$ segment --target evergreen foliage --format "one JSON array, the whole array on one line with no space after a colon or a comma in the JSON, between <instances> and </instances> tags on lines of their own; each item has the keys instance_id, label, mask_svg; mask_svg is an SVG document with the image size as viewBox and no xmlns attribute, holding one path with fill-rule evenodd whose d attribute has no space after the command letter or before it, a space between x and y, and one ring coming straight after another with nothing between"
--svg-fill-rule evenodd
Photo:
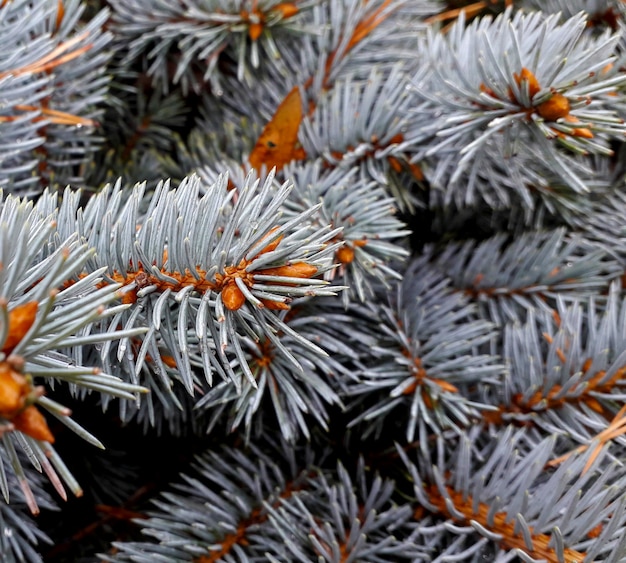
<instances>
[{"instance_id":1,"label":"evergreen foliage","mask_svg":"<svg viewBox=\"0 0 626 563\"><path fill-rule=\"evenodd\" d=\"M332 0L0 0L0 492L0 561L215 562L221 561L472 562L626 563L626 229L626 4L621 0L542 1Z\"/></svg>"}]
</instances>

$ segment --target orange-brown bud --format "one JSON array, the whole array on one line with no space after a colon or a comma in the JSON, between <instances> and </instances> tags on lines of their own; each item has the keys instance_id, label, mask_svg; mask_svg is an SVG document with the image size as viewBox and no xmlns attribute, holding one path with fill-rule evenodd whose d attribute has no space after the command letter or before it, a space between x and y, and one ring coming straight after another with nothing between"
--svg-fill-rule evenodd
<instances>
[{"instance_id":1,"label":"orange-brown bud","mask_svg":"<svg viewBox=\"0 0 626 563\"><path fill-rule=\"evenodd\" d=\"M240 309L246 301L245 297L235 282L229 282L222 290L222 300L225 306L229 310L234 311Z\"/></svg>"},{"instance_id":2,"label":"orange-brown bud","mask_svg":"<svg viewBox=\"0 0 626 563\"><path fill-rule=\"evenodd\" d=\"M348 264L353 262L355 257L355 253L354 249L350 246L344 245L336 251L336 256L338 261L343 264Z\"/></svg>"},{"instance_id":3,"label":"orange-brown bud","mask_svg":"<svg viewBox=\"0 0 626 563\"><path fill-rule=\"evenodd\" d=\"M274 301L266 299L261 299L261 301L266 308L272 310L289 310L290 306L286 302Z\"/></svg>"},{"instance_id":4,"label":"orange-brown bud","mask_svg":"<svg viewBox=\"0 0 626 563\"><path fill-rule=\"evenodd\" d=\"M2 352L9 354L22 339L34 323L38 305L36 301L32 301L18 306L9 312L9 319L8 334L2 348Z\"/></svg>"},{"instance_id":5,"label":"orange-brown bud","mask_svg":"<svg viewBox=\"0 0 626 563\"><path fill-rule=\"evenodd\" d=\"M177 366L176 361L174 357L170 355L163 355L162 353L161 358L162 362L167 366L171 368L176 368Z\"/></svg>"},{"instance_id":6,"label":"orange-brown bud","mask_svg":"<svg viewBox=\"0 0 626 563\"><path fill-rule=\"evenodd\" d=\"M136 303L138 299L136 289L132 289L134 290L126 291L122 294L121 301L124 304L132 304Z\"/></svg>"},{"instance_id":7,"label":"orange-brown bud","mask_svg":"<svg viewBox=\"0 0 626 563\"><path fill-rule=\"evenodd\" d=\"M391 167L395 172L400 173L403 169L401 162L395 157L393 156L389 156L388 159L389 164L390 163Z\"/></svg>"},{"instance_id":8,"label":"orange-brown bud","mask_svg":"<svg viewBox=\"0 0 626 563\"><path fill-rule=\"evenodd\" d=\"M34 405L30 405L10 420L16 429L33 438L39 440L54 443L55 439L48 426L45 418Z\"/></svg>"},{"instance_id":9,"label":"orange-brown bud","mask_svg":"<svg viewBox=\"0 0 626 563\"><path fill-rule=\"evenodd\" d=\"M434 383L438 385L443 391L446 391L452 393L458 393L458 388L452 384L444 380L435 378L431 378L430 380Z\"/></svg>"},{"instance_id":10,"label":"orange-brown bud","mask_svg":"<svg viewBox=\"0 0 626 563\"><path fill-rule=\"evenodd\" d=\"M30 393L30 388L26 379L23 375L16 371L5 361L0 364L0 416L10 419L18 411L23 408L26 396Z\"/></svg>"},{"instance_id":11,"label":"orange-brown bud","mask_svg":"<svg viewBox=\"0 0 626 563\"><path fill-rule=\"evenodd\" d=\"M594 538L594 539L600 536L602 532L604 527L603 523L601 523L591 529L587 532L587 536L590 538Z\"/></svg>"},{"instance_id":12,"label":"orange-brown bud","mask_svg":"<svg viewBox=\"0 0 626 563\"><path fill-rule=\"evenodd\" d=\"M251 40L254 41L258 40L258 39L261 35L263 31L263 24L261 23L251 23L249 26L248 30L248 34Z\"/></svg>"},{"instance_id":13,"label":"orange-brown bud","mask_svg":"<svg viewBox=\"0 0 626 563\"><path fill-rule=\"evenodd\" d=\"M279 276L299 278L310 278L318 272L317 267L304 262L299 262L274 268L269 268L257 271L258 274L274 276Z\"/></svg>"},{"instance_id":14,"label":"orange-brown bud","mask_svg":"<svg viewBox=\"0 0 626 563\"><path fill-rule=\"evenodd\" d=\"M520 74L514 73L514 78L518 86L522 86L521 85L522 80L526 80L528 84L528 89L530 98L532 98L535 94L539 92L541 88L537 79L531 71L524 67L521 71Z\"/></svg>"},{"instance_id":15,"label":"orange-brown bud","mask_svg":"<svg viewBox=\"0 0 626 563\"><path fill-rule=\"evenodd\" d=\"M488 424L500 425L503 424L503 412L500 407L498 410L491 411L491 410L482 411L482 416L484 421Z\"/></svg>"},{"instance_id":16,"label":"orange-brown bud","mask_svg":"<svg viewBox=\"0 0 626 563\"><path fill-rule=\"evenodd\" d=\"M551 98L535 107L540 116L549 121L555 121L568 115L570 110L570 104L568 99L563 95L558 93L554 93Z\"/></svg>"},{"instance_id":17,"label":"orange-brown bud","mask_svg":"<svg viewBox=\"0 0 626 563\"><path fill-rule=\"evenodd\" d=\"M491 89L487 87L484 83L479 84L479 89L482 93L486 93L492 97L496 97L495 92ZM517 76L515 73L514 76L517 80Z\"/></svg>"},{"instance_id":18,"label":"orange-brown bud","mask_svg":"<svg viewBox=\"0 0 626 563\"><path fill-rule=\"evenodd\" d=\"M283 18L287 18L292 17L299 12L299 8L295 4L291 3L280 3L273 7L271 11L276 11L280 12Z\"/></svg>"},{"instance_id":19,"label":"orange-brown bud","mask_svg":"<svg viewBox=\"0 0 626 563\"><path fill-rule=\"evenodd\" d=\"M410 171L414 178L418 181L424 181L425 178L424 173L422 169L418 164L412 163L408 163L408 166Z\"/></svg>"},{"instance_id":20,"label":"orange-brown bud","mask_svg":"<svg viewBox=\"0 0 626 563\"><path fill-rule=\"evenodd\" d=\"M258 256L274 250L275 250L283 238L283 235L281 235L265 246L256 256ZM280 226L275 226L262 238L260 242L271 236Z\"/></svg>"},{"instance_id":21,"label":"orange-brown bud","mask_svg":"<svg viewBox=\"0 0 626 563\"><path fill-rule=\"evenodd\" d=\"M600 414L604 414L605 410L601 403L598 400L591 396L587 396L584 400L585 405L592 409L594 411Z\"/></svg>"},{"instance_id":22,"label":"orange-brown bud","mask_svg":"<svg viewBox=\"0 0 626 563\"><path fill-rule=\"evenodd\" d=\"M415 379L404 389L403 394L405 395L409 395L414 393L417 388L419 383L417 379Z\"/></svg>"},{"instance_id":23,"label":"orange-brown bud","mask_svg":"<svg viewBox=\"0 0 626 563\"><path fill-rule=\"evenodd\" d=\"M585 138L590 139L594 137L594 136L591 130L587 128L576 128L572 131L571 135L573 136Z\"/></svg>"}]
</instances>

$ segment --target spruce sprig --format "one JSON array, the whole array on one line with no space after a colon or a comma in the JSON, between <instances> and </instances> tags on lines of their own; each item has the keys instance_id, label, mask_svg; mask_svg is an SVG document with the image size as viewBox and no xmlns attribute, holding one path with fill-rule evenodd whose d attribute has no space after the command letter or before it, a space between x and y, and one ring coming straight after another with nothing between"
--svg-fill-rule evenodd
<instances>
[{"instance_id":1,"label":"spruce sprig","mask_svg":"<svg viewBox=\"0 0 626 563\"><path fill-rule=\"evenodd\" d=\"M124 339L117 351L117 365L105 358L105 368L130 381L159 391L146 399L179 404L171 388L179 380L191 395L200 382L196 369L210 386L215 375L231 382L240 393L243 376L252 389L257 387L256 377L250 367L246 341L257 342L267 339L292 368L302 373L302 367L280 341L281 334L294 338L314 353L323 354L318 347L297 335L277 312L289 310L294 299L306 296L333 295L340 289L319 278L331 267L339 229L311 222L320 204L281 219L281 209L292 188L289 184L277 185L271 173L261 185L250 176L241 190L229 192L227 178L221 177L214 185L204 186L197 176L186 179L175 189L162 182L152 194L145 194L145 183L124 194L120 182L103 190L91 199L83 210L78 208L78 198L66 195L61 205L61 215L67 219L61 227L66 232L76 231L96 252L84 275L104 267L108 283L121 285L122 300L131 306L115 316L114 322L128 330L146 326L147 334Z\"/></svg>"},{"instance_id":2,"label":"spruce sprig","mask_svg":"<svg viewBox=\"0 0 626 563\"><path fill-rule=\"evenodd\" d=\"M0 58L0 82L2 90L2 103L0 107L0 132L3 142L0 152L0 187L11 186L11 191L33 195L39 193L48 185L64 187L68 182L81 182L80 165L84 165L97 149L99 140L95 132L102 111L99 107L105 96L109 78L104 72L111 56L107 49L113 36L102 29L110 13L105 8L86 22L81 21L85 7L79 0L69 0L65 3L43 2L33 5L27 1L3 2L0 23L0 35L3 39L3 54Z\"/></svg>"},{"instance_id":3,"label":"spruce sprig","mask_svg":"<svg viewBox=\"0 0 626 563\"><path fill-rule=\"evenodd\" d=\"M473 561L484 555L495 561L509 561L516 556L526 563L542 560L586 563L599 559L614 562L621 561L626 543L623 527L626 520L626 498L623 494L625 476L621 464L606 462L605 450L589 462L592 455L588 453L573 455L555 470L546 470L545 465L553 454L555 438L549 436L526 451L523 433L506 428L485 446L478 444L476 434L460 438L456 451L444 446L445 453L432 460L412 460L400 449L413 481L416 502L424 509L446 521L448 526L416 526L424 535L438 538L438 550L442 557L460 557ZM455 542L445 539L445 530L464 540Z\"/></svg>"},{"instance_id":4,"label":"spruce sprig","mask_svg":"<svg viewBox=\"0 0 626 563\"><path fill-rule=\"evenodd\" d=\"M611 155L610 139L622 140L626 131L623 120L612 108L613 101L622 95L619 89L626 79L622 72L612 72L619 35L607 32L595 37L583 33L588 22L582 12L560 23L558 15L546 15L541 12L528 13L507 11L496 18L486 17L476 19L466 26L462 15L446 35L430 30L420 51L427 54L429 63L418 71L414 80L415 92L424 102L416 107L415 124L407 134L407 141L423 143L424 147L416 158L425 160L431 177L447 201L463 202L464 185L473 185L475 199L496 180L482 173L495 165L523 184L531 184L525 169L530 160L526 151L518 152L518 146L532 145L541 151L545 169L552 169L575 193L585 193L589 190L569 162L569 153Z\"/></svg>"},{"instance_id":5,"label":"spruce sprig","mask_svg":"<svg viewBox=\"0 0 626 563\"><path fill-rule=\"evenodd\" d=\"M100 371L101 362L92 365L76 364L73 351L98 343L138 336L144 329L120 329L114 327L95 338L88 331L128 306L118 304L118 284L100 286L104 273L102 269L96 270L74 285L70 282L81 274L88 261L93 258L93 251L75 236L56 238L55 228L58 214L43 214L30 202L9 195L0 206L0 263L4 265L0 272L0 367L3 391L0 412L3 421L2 449L6 452L31 511L36 512L37 506L15 445L27 452L30 462L40 471L45 470L61 496L66 496L57 471L75 494L80 494L80 488L65 465L51 447L54 437L38 407L42 408L97 447L104 447L98 440L69 417L71 410L44 396L46 384L53 386L55 382L67 382L72 389L134 400L143 389ZM0 488L7 500L9 495L4 464L0 468ZM58 246L55 250L50 243L54 238Z\"/></svg>"},{"instance_id":6,"label":"spruce sprig","mask_svg":"<svg viewBox=\"0 0 626 563\"><path fill-rule=\"evenodd\" d=\"M440 432L449 428L459 429L468 425L482 407L468 396L468 386L488 380L495 384L504 367L493 356L478 353L480 347L494 337L494 325L486 321L473 319L474 307L465 296L455 293L449 286L449 280L434 269L428 269L426 258L413 261L406 272L403 282L398 285L388 304L370 308L369 315L381 328L372 331L378 334L378 339L356 380L346 382L347 394L352 397L362 398L366 408L353 419L351 426L364 421L366 435L380 428L385 418L396 412L404 412L406 440L411 441L417 438L424 441L430 431ZM371 406L366 401L376 398Z\"/></svg>"}]
</instances>

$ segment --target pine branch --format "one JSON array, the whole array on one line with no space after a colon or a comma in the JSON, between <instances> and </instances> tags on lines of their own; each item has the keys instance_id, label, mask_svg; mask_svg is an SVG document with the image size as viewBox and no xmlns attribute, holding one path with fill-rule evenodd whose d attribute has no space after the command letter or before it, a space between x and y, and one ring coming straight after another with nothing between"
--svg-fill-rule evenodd
<instances>
[{"instance_id":1,"label":"pine branch","mask_svg":"<svg viewBox=\"0 0 626 563\"><path fill-rule=\"evenodd\" d=\"M298 142L309 159L322 158L325 167L333 168L338 166L347 169L356 165L361 167L363 176L393 188L393 183L386 178L393 172L397 173L406 172L416 181L422 181L424 177L420 167L410 161L411 154L399 148L403 145L404 133L410 122L410 109L414 101L407 86L409 81L407 69L399 65L388 69L376 67L366 79L358 80L350 76L345 80L337 80L329 90L320 94L318 103L308 115L303 117L298 132ZM391 191L403 207L410 209L418 204L406 189L396 190Z\"/></svg>"},{"instance_id":2,"label":"pine branch","mask_svg":"<svg viewBox=\"0 0 626 563\"><path fill-rule=\"evenodd\" d=\"M0 504L0 557L6 562L21 561L29 563L42 563L43 561L37 549L43 544L51 544L51 539L37 527L36 523L27 514L28 510L27 501L14 474L7 472L7 489L11 490L12 495L11 504ZM36 470L26 466L25 470L35 498L38 506L47 510L56 511L58 509L42 485L44 480ZM2 450L2 464L9 463L6 453ZM19 454L22 461L26 463L23 454Z\"/></svg>"},{"instance_id":3,"label":"pine branch","mask_svg":"<svg viewBox=\"0 0 626 563\"><path fill-rule=\"evenodd\" d=\"M180 381L190 395L201 382L200 373L211 386L214 374L232 383L240 393L244 380L256 389L256 378L250 367L245 342L270 341L278 354L298 373L303 373L303 367L280 341L281 334L295 339L315 354L322 351L294 332L277 312L288 311L293 300L303 296L333 295L340 289L317 277L333 266L331 260L336 245L330 243L341 231L309 222L319 205L281 220L281 208L291 189L288 183L278 187L270 174L261 186L249 178L235 200L235 192L228 190L225 177L212 186L203 187L197 177L188 178L175 191L166 183L158 186L154 194L144 196L145 186L137 186L125 197L119 184L105 189L91 199L83 212L77 209L78 199L66 192L60 213L67 219L60 227L61 232L77 231L97 253L82 277L105 267L107 284L121 285L122 301L131 306L117 313L112 322L128 331L137 326L147 326L147 332L132 343L126 337L117 351L118 366L104 353L104 367L135 384L139 383L153 389L155 397L147 397L148 407L153 400L179 405L172 390L175 381Z\"/></svg>"},{"instance_id":4,"label":"pine branch","mask_svg":"<svg viewBox=\"0 0 626 563\"><path fill-rule=\"evenodd\" d=\"M588 15L589 24L596 29L602 30L608 27L613 31L617 31L619 27L619 23L626 15L626 10L624 4L621 0L571 0L567 1L561 0L548 0L544 1L530 0L524 0L520 3L523 8L530 9L541 10L545 13L559 13L563 21L585 10Z\"/></svg>"},{"instance_id":5,"label":"pine branch","mask_svg":"<svg viewBox=\"0 0 626 563\"><path fill-rule=\"evenodd\" d=\"M31 203L9 196L0 206L0 264L4 265L0 273L0 370L2 381L0 415L4 421L2 428L2 445L18 478L29 508L36 513L38 509L16 450L15 445L27 452L31 463L40 471L45 470L61 497L66 495L57 472L75 494L80 494L80 488L50 444L55 440L38 405L97 447L103 447L99 441L69 417L69 409L44 396L43 382L65 381L84 392L91 391L133 400L142 389L72 360L72 350L95 342L89 335L92 326L117 313L120 308L112 305L118 298L118 285L113 285L98 289L103 270L96 270L73 287L59 291L64 282L81 272L94 253L85 245L78 243L75 235L57 238L58 248L52 251L48 243L53 236L58 214L41 213ZM113 329L97 338L98 343L137 335L143 331ZM3 465L0 469L0 488L8 502L9 490ZM41 202L53 200L52 196L46 193Z\"/></svg>"},{"instance_id":6,"label":"pine branch","mask_svg":"<svg viewBox=\"0 0 626 563\"><path fill-rule=\"evenodd\" d=\"M144 54L149 64L148 72L156 87L166 92L173 85L181 84L184 94L189 90L199 92L207 81L216 92L221 91L220 67L236 61L237 80L252 83L254 73L264 61L280 58L284 43L289 36L316 33L310 21L303 21L302 13L311 9L316 3L309 0L296 0L292 2L281 2L277 0L247 0L243 2L228 0L214 0L210 2L189 2L179 5L162 2L155 6L153 2L135 0L131 3L114 0L111 4L113 9L112 28L121 41L131 46L123 62L124 67Z\"/></svg>"},{"instance_id":7,"label":"pine branch","mask_svg":"<svg viewBox=\"0 0 626 563\"><path fill-rule=\"evenodd\" d=\"M602 556L604 561L619 561L625 545L623 526L626 519L626 503L623 496L624 472L618 464L606 465L601 455L596 458L587 472L583 471L589 454L571 456L558 469L547 474L544 466L552 454L555 439L547 438L533 447L532 453L519 454L520 436L507 429L479 453L475 453L477 445L473 438L462 438L455 453L448 447L444 458L440 457L432 466L413 463L399 450L411 472L417 504L451 523L446 529L457 535L475 535L474 544L466 551L460 543L441 547L441 554L478 558L494 545L498 553L491 555L494 561L508 561L507 552L528 563L540 560L587 562ZM442 527L418 527L425 536L435 533L441 538Z\"/></svg>"},{"instance_id":8,"label":"pine branch","mask_svg":"<svg viewBox=\"0 0 626 563\"><path fill-rule=\"evenodd\" d=\"M288 201L290 213L301 212L321 202L321 206L314 218L319 225L330 224L342 230L334 239L342 245L335 251L334 262L340 265L338 269L327 272L326 278L344 284L351 289L343 292L344 306L348 305L349 300L356 297L362 301L374 294L373 284L381 282L389 287L388 281L401 279L399 264L405 261L409 254L406 248L406 238L410 233L402 222L397 219L398 210L394 199L389 197L384 189L375 186L360 174L358 169L322 171L322 162L315 160L312 164L290 167L285 172L293 178L296 188Z\"/></svg>"},{"instance_id":9,"label":"pine branch","mask_svg":"<svg viewBox=\"0 0 626 563\"><path fill-rule=\"evenodd\" d=\"M275 167L280 170L285 164L295 160L302 160L305 156L298 139L298 131L304 115L303 108L305 101L310 111L317 105L320 93L331 86L337 68L348 53L363 41L397 9L403 4L402 0L382 0L374 7L356 1L346 9L339 3L330 3L327 19L341 24L332 26L332 36L322 38L320 47L322 52L318 54L318 60L324 64L314 67L316 72L307 78L302 84L294 86L280 104L271 120L264 128L249 156L249 164L258 171L263 164L268 169ZM303 100L303 92L306 96Z\"/></svg>"},{"instance_id":10,"label":"pine branch","mask_svg":"<svg viewBox=\"0 0 626 563\"><path fill-rule=\"evenodd\" d=\"M270 520L286 544L289 558L301 562L317 560L332 563L348 561L363 561L392 562L409 560L414 562L430 560L425 550L408 536L403 528L411 512L409 505L397 506L391 502L394 485L392 481L369 475L361 458L358 463L354 482L347 470L340 463L332 480L323 474L313 481L308 495L298 495L290 499L282 499L278 506L269 508Z\"/></svg>"},{"instance_id":11,"label":"pine branch","mask_svg":"<svg viewBox=\"0 0 626 563\"><path fill-rule=\"evenodd\" d=\"M272 452L274 460L264 451L253 449L248 453L232 450L200 456L196 469L197 477L184 477L185 484L176 486L176 493L166 493L149 520L143 522L145 534L157 537L160 543L118 543L118 554L103 556L108 562L162 560L192 560L198 563L209 563L235 556L249 560L290 561L306 561L317 560L335 562L352 560L373 561L416 561L427 560L424 550L412 542L405 525L412 512L408 505L398 506L391 501L393 482L369 473L361 460L357 466L355 479L340 463L336 470L318 470L309 451L279 449Z\"/></svg>"},{"instance_id":12,"label":"pine branch","mask_svg":"<svg viewBox=\"0 0 626 563\"><path fill-rule=\"evenodd\" d=\"M568 307L560 300L553 315L542 315L529 312L527 323L506 325L504 332L503 356L510 370L505 377L501 394L489 389L489 396L483 396L483 400L491 404L499 404L498 411L485 412L485 420L491 424L515 423L527 426L537 426L545 432L584 444L591 442L599 434L606 433L607 426L624 400L624 345L621 328L624 317L624 305L615 286L606 300L592 300L585 311L579 302Z\"/></svg>"},{"instance_id":13,"label":"pine branch","mask_svg":"<svg viewBox=\"0 0 626 563\"><path fill-rule=\"evenodd\" d=\"M144 441L133 482L167 450L194 448L209 431L210 447L182 483L156 501L147 520L140 513L104 506L108 518L137 516L148 537L134 541L121 536L106 561L441 561L620 561L626 549L623 457L625 449L624 304L624 142L626 109L625 8L619 0L516 0L374 0L112 1L110 13L99 0L0 0L0 136L0 185L34 198L31 204L11 196L0 203L0 491L12 503L0 511L16 538L2 537L0 557L37 560L37 542L45 540L21 509L47 505L32 470L46 473L63 499L67 488L81 494L70 468L91 463L81 452L62 460L51 441L63 442L60 423L98 448L109 433L77 408L80 402L108 410L103 424L119 424L126 451ZM45 556L72 558L69 542L94 552L90 524ZM96 485L123 489L130 465L110 480L108 469L93 464ZM69 181L92 187L92 192L57 188ZM153 433L173 434L177 443L148 438ZM270 433L280 434L285 444L267 445Z\"/></svg>"},{"instance_id":14,"label":"pine branch","mask_svg":"<svg viewBox=\"0 0 626 563\"><path fill-rule=\"evenodd\" d=\"M439 432L449 428L458 429L467 426L472 418L476 418L481 405L468 398L468 387L480 381L495 381L503 368L494 357L477 353L481 346L494 337L494 325L485 321L472 319L475 310L466 297L452 291L446 278L434 269L428 270L427 260L422 258L413 262L409 267L401 284L387 306L371 307L368 312L374 323L380 327L376 344L370 352L369 359L355 382L347 382L347 394L367 400L374 396L378 400L369 406L352 421L351 426L362 421L367 423L365 435L378 427L387 416L397 411L405 412L406 440L411 441L417 436L424 441L429 431Z\"/></svg>"},{"instance_id":15,"label":"pine branch","mask_svg":"<svg viewBox=\"0 0 626 563\"><path fill-rule=\"evenodd\" d=\"M480 318L488 317L498 324L524 319L527 310L534 308L551 313L557 298L570 301L584 300L593 294L605 291L610 282L619 276L622 268L600 249L587 250L588 246L581 237L567 236L564 228L549 232L526 232L509 243L507 234L499 234L480 243L472 241L448 245L436 259L436 263L451 279L454 286L473 299L480 308Z\"/></svg>"},{"instance_id":16,"label":"pine branch","mask_svg":"<svg viewBox=\"0 0 626 563\"><path fill-rule=\"evenodd\" d=\"M277 446L266 452L255 447L247 452L226 448L218 452L208 452L197 459L194 476L184 476L183 481L156 503L157 511L153 511L147 521L140 521L146 535L158 538L159 542L116 543L116 554L101 556L104 561L115 562L130 561L145 562L157 560L193 560L199 563L211 563L225 557L240 555L251 558L263 558L267 552L281 554L285 551L278 533L269 524L269 509L309 488L316 471L316 467L312 452Z\"/></svg>"},{"instance_id":17,"label":"pine branch","mask_svg":"<svg viewBox=\"0 0 626 563\"><path fill-rule=\"evenodd\" d=\"M512 15L509 10L494 20L488 17L475 20L465 28L464 18L460 18L447 35L430 33L420 50L428 55L429 65L419 70L414 79L416 93L424 100L415 117L415 124L405 137L408 142L427 145L415 159L426 159L434 170L427 175L446 196L459 202L470 197L463 188L469 183L473 189L472 200L482 197L482 192L496 189L496 179L480 175L495 165L512 178L519 177L522 185L531 183L525 172L526 166L533 163L525 152L517 152L520 146L534 146L542 152L543 169L551 169L576 193L586 193L587 188L568 162L568 153L612 155L608 141L624 139L624 121L612 108L613 102L621 97L619 89L626 79L624 73L612 70L619 36L606 34L595 37L583 34L587 21L582 13L560 24L556 16L546 16L542 13ZM475 57L475 53L485 53L482 57Z\"/></svg>"},{"instance_id":18,"label":"pine branch","mask_svg":"<svg viewBox=\"0 0 626 563\"><path fill-rule=\"evenodd\" d=\"M2 85L3 101L0 117L0 130L4 143L0 153L0 185L9 186L11 191L26 193L41 192L40 181L42 185L64 185L68 182L81 180L80 168L94 152L98 140L94 133L100 111L96 107L103 99L109 81L103 70L110 56L105 50L112 37L102 29L108 15L107 11L102 11L85 24L79 20L84 9L78 0L70 0L65 3L49 0L32 7L30 3L21 0L3 4L0 31L6 55L0 63L0 81Z\"/></svg>"},{"instance_id":19,"label":"pine branch","mask_svg":"<svg viewBox=\"0 0 626 563\"><path fill-rule=\"evenodd\" d=\"M608 254L615 257L622 268L626 265L626 233L623 226L626 210L626 192L615 190L608 197L597 203L585 222L582 226L587 237L593 244L598 246Z\"/></svg>"}]
</instances>

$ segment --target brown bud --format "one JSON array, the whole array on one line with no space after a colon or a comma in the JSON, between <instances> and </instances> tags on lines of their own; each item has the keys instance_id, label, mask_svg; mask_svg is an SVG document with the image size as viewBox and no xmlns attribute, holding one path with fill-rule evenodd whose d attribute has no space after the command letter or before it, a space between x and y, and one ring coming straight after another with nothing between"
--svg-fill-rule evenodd
<instances>
[{"instance_id":1,"label":"brown bud","mask_svg":"<svg viewBox=\"0 0 626 563\"><path fill-rule=\"evenodd\" d=\"M539 92L541 88L537 79L533 73L528 69L524 67L521 71L520 74L514 73L514 77L516 82L518 86L522 86L521 85L522 80L526 80L528 84L529 95L531 99L535 94Z\"/></svg>"},{"instance_id":2,"label":"brown bud","mask_svg":"<svg viewBox=\"0 0 626 563\"><path fill-rule=\"evenodd\" d=\"M310 278L317 273L317 267L304 262L299 262L274 268L269 268L257 271L258 274L274 276L279 276L299 278Z\"/></svg>"},{"instance_id":3,"label":"brown bud","mask_svg":"<svg viewBox=\"0 0 626 563\"><path fill-rule=\"evenodd\" d=\"M235 282L230 282L223 288L221 293L222 297L222 301L227 309L232 311L237 310L242 307L246 300L244 295Z\"/></svg>"},{"instance_id":4,"label":"brown bud","mask_svg":"<svg viewBox=\"0 0 626 563\"><path fill-rule=\"evenodd\" d=\"M280 12L283 18L287 18L292 17L299 12L299 8L293 3L280 3L273 7L271 11L276 11Z\"/></svg>"},{"instance_id":5,"label":"brown bud","mask_svg":"<svg viewBox=\"0 0 626 563\"><path fill-rule=\"evenodd\" d=\"M551 98L535 107L541 117L548 121L555 121L568 115L570 110L570 104L568 100L564 95L558 93L554 93Z\"/></svg>"},{"instance_id":6,"label":"brown bud","mask_svg":"<svg viewBox=\"0 0 626 563\"><path fill-rule=\"evenodd\" d=\"M35 319L38 306L37 301L33 301L17 306L9 312L9 324L7 337L1 350L6 354L10 353L24 337L33 324Z\"/></svg>"},{"instance_id":7,"label":"brown bud","mask_svg":"<svg viewBox=\"0 0 626 563\"><path fill-rule=\"evenodd\" d=\"M2 362L0 365L0 415L9 419L24 406L26 396L30 393L30 388L26 379L23 375L11 368L7 362Z\"/></svg>"},{"instance_id":8,"label":"brown bud","mask_svg":"<svg viewBox=\"0 0 626 563\"><path fill-rule=\"evenodd\" d=\"M267 299L261 299L261 301L266 308L272 310L289 310L290 306L285 302L276 301L272 301Z\"/></svg>"},{"instance_id":9,"label":"brown bud","mask_svg":"<svg viewBox=\"0 0 626 563\"><path fill-rule=\"evenodd\" d=\"M248 30L248 34L249 36L252 41L256 41L260 37L263 30L263 24L261 23L251 23L249 26Z\"/></svg>"},{"instance_id":10,"label":"brown bud","mask_svg":"<svg viewBox=\"0 0 626 563\"><path fill-rule=\"evenodd\" d=\"M54 443L55 439L48 426L45 418L34 405L30 405L10 420L16 429L33 438L39 440Z\"/></svg>"},{"instance_id":11,"label":"brown bud","mask_svg":"<svg viewBox=\"0 0 626 563\"><path fill-rule=\"evenodd\" d=\"M350 246L344 245L336 251L336 256L338 261L343 264L348 264L353 262L355 257L355 253L354 249Z\"/></svg>"},{"instance_id":12,"label":"brown bud","mask_svg":"<svg viewBox=\"0 0 626 563\"><path fill-rule=\"evenodd\" d=\"M264 247L262 249L256 256L275 250L283 238L283 235L281 235ZM276 231L280 226L275 226L261 239L260 243L261 243Z\"/></svg>"}]
</instances>

